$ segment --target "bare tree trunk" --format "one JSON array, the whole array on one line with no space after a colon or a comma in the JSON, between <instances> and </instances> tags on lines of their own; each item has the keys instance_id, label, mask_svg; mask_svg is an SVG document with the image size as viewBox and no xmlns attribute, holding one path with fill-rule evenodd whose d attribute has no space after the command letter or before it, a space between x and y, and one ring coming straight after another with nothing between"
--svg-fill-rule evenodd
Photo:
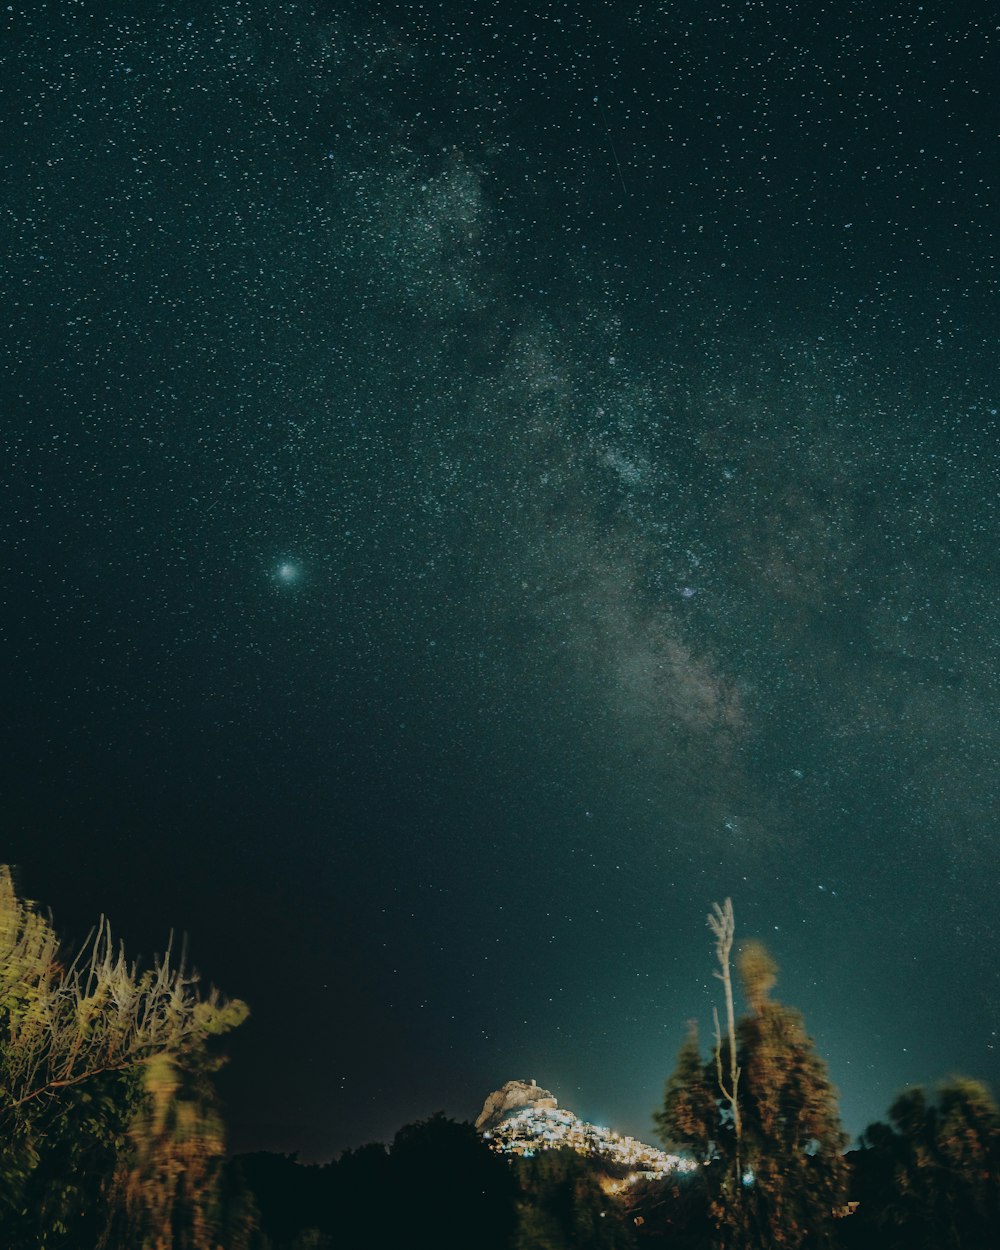
<instances>
[{"instance_id":1,"label":"bare tree trunk","mask_svg":"<svg viewBox=\"0 0 1000 1250\"><path fill-rule=\"evenodd\" d=\"M730 961L735 929L734 912L731 899L727 898L722 906L714 902L707 920L715 938L715 950L721 969L713 974L724 983L730 1060L728 1089L723 1074L721 1029L717 1010L713 1010L716 1043L715 1048L717 1077L720 1091L730 1106L736 1143L736 1184L741 1182L740 1161L741 1119L738 1097L738 1088L741 1071L737 1062L735 1016Z\"/></svg>"}]
</instances>

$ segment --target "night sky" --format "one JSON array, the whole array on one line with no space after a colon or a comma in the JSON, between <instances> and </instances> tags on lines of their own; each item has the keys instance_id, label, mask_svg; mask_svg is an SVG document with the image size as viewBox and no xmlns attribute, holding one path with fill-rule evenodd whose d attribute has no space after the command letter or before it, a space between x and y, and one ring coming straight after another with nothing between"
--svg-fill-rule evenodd
<instances>
[{"instance_id":1,"label":"night sky","mask_svg":"<svg viewBox=\"0 0 1000 1250\"><path fill-rule=\"evenodd\" d=\"M764 938L783 968L776 996L800 1008L841 1092L846 1129L858 1134L908 1082L1000 1077L997 859L1000 110L1000 38L992 5L863 3L279 4L21 3L6 6L0 66L3 534L1 856L75 941L105 912L132 953L150 956L177 929L206 978L252 1006L220 1081L235 1145L325 1158L437 1111L474 1119L487 1093L512 1077L535 1078L576 1113L650 1140L650 1118L692 1016L707 1042L718 992L706 912L731 894L739 937Z\"/></svg>"}]
</instances>

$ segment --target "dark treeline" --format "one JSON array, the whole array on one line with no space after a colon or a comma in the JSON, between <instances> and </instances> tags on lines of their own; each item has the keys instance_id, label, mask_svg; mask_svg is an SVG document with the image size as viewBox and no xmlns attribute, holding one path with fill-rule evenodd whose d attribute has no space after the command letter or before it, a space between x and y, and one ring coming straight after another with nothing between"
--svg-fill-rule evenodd
<instances>
[{"instance_id":1,"label":"dark treeline","mask_svg":"<svg viewBox=\"0 0 1000 1250\"><path fill-rule=\"evenodd\" d=\"M790 1215L784 1232L754 1218L718 1224L712 1213L713 1197L721 1185L718 1160L699 1172L654 1179L625 1179L619 1165L599 1157L584 1157L565 1147L528 1158L504 1158L489 1150L471 1126L436 1117L400 1130L391 1146L369 1145L325 1165L303 1166L285 1155L245 1155L232 1162L257 1203L262 1239L251 1244L274 1250L323 1250L364 1245L373 1250L393 1250L409 1242L457 1250L714 1250L722 1245L757 1250L792 1244L834 1250L996 1250L1000 1225L1000 1118L994 1103L976 1082L952 1081L932 1105L918 1089L907 1092L891 1110L892 1123L872 1126L860 1147L845 1156L843 1204L818 1212L810 1223Z\"/></svg>"},{"instance_id":2,"label":"dark treeline","mask_svg":"<svg viewBox=\"0 0 1000 1250\"><path fill-rule=\"evenodd\" d=\"M63 950L47 917L17 895L9 870L0 867L0 1242L6 1250L391 1250L409 1244L488 1250L996 1250L1000 1225L1000 1111L985 1085L954 1077L929 1098L921 1088L908 1089L850 1152L839 1122L836 1095L799 1013L772 998L777 969L762 945L744 942L734 959L748 1012L736 1018L731 964L735 924L730 902L711 913L725 1017L714 1017L713 1043L703 1055L695 1027L688 1032L654 1118L661 1142L697 1161L693 1171L661 1177L630 1177L614 1161L562 1148L519 1158L494 1152L470 1125L438 1115L400 1129L390 1145L370 1144L325 1165L302 1165L293 1157L262 1153L227 1159L224 1128L212 1078L222 1061L217 1040L247 1017L246 1005L201 990L197 979L167 953L145 971L128 962L103 921L79 951Z\"/></svg>"},{"instance_id":3,"label":"dark treeline","mask_svg":"<svg viewBox=\"0 0 1000 1250\"><path fill-rule=\"evenodd\" d=\"M443 1250L517 1250L521 1247L590 1247L614 1250L635 1245L634 1216L606 1189L622 1183L620 1172L598 1159L587 1159L568 1148L544 1152L532 1158L503 1157L488 1148L470 1123L456 1123L440 1114L401 1129L388 1149L379 1143L348 1152L328 1165L303 1166L286 1156L261 1153L239 1157L231 1164L254 1195L267 1250L329 1250L341 1246L366 1246L373 1250L394 1250L406 1244L432 1245Z\"/></svg>"}]
</instances>

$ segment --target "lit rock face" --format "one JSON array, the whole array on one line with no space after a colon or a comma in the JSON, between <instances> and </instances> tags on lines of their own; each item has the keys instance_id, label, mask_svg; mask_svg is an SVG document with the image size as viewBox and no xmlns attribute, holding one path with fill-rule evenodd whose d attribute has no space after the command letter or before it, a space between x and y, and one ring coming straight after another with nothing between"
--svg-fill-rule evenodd
<instances>
[{"instance_id":1,"label":"lit rock face","mask_svg":"<svg viewBox=\"0 0 1000 1250\"><path fill-rule=\"evenodd\" d=\"M481 1133L489 1130L516 1111L531 1107L556 1109L557 1101L550 1091L544 1090L533 1081L512 1080L486 1098L483 1108L475 1123L476 1130Z\"/></svg>"}]
</instances>

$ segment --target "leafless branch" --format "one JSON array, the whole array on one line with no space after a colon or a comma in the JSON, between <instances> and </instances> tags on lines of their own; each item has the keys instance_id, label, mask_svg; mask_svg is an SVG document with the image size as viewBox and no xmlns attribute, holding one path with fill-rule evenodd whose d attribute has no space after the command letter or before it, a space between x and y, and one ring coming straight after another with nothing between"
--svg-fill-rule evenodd
<instances>
[{"instance_id":1,"label":"leafless branch","mask_svg":"<svg viewBox=\"0 0 1000 1250\"><path fill-rule=\"evenodd\" d=\"M0 866L0 1089L4 1094L0 1117L58 1090L77 1085L101 1073L122 1071L143 1064L157 1054L178 1054L205 1038L213 1021L227 1006L214 989L203 995L196 975L172 964L172 942L147 971L127 961L122 943L115 943L109 922L103 916L70 961L64 962L50 921L15 893L9 869Z\"/></svg>"}]
</instances>

